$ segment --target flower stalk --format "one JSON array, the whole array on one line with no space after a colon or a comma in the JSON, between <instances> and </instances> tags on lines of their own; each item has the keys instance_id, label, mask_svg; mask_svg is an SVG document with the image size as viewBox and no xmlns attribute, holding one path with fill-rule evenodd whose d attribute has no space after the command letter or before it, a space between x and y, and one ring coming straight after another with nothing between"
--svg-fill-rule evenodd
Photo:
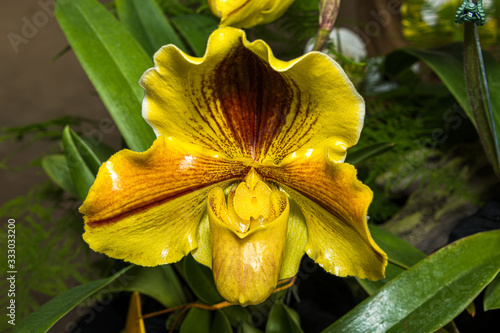
<instances>
[{"instance_id":1,"label":"flower stalk","mask_svg":"<svg viewBox=\"0 0 500 333\"><path fill-rule=\"evenodd\" d=\"M341 0L320 0L319 7L320 7L319 22L319 27L317 35L315 44L313 48L314 51L322 51L326 44L328 40L329 36L335 25L339 12L340 8Z\"/></svg>"}]
</instances>

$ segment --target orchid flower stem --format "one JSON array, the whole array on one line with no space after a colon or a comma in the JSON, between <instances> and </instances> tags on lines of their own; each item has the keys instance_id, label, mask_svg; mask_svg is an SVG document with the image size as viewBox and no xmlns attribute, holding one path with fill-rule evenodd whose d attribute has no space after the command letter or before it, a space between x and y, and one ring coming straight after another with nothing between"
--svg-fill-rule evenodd
<instances>
[{"instance_id":1,"label":"orchid flower stem","mask_svg":"<svg viewBox=\"0 0 500 333\"><path fill-rule=\"evenodd\" d=\"M483 58L481 48L477 26L472 22L464 22L464 53L466 82L469 99L480 139L488 159L492 165L496 174L500 179L500 151L491 101Z\"/></svg>"},{"instance_id":2,"label":"orchid flower stem","mask_svg":"<svg viewBox=\"0 0 500 333\"><path fill-rule=\"evenodd\" d=\"M273 292L274 293L287 289L291 287L295 284L297 277L296 275L290 279L281 281L281 283L287 282L287 281L289 282L284 285L275 289Z\"/></svg>"},{"instance_id":3,"label":"orchid flower stem","mask_svg":"<svg viewBox=\"0 0 500 333\"><path fill-rule=\"evenodd\" d=\"M333 29L339 13L340 8L341 0L320 0L319 27L313 51L322 51L326 44L329 38L330 33Z\"/></svg>"},{"instance_id":4,"label":"orchid flower stem","mask_svg":"<svg viewBox=\"0 0 500 333\"><path fill-rule=\"evenodd\" d=\"M174 322L169 332L173 332L179 321L188 310L192 308L198 308L211 311L218 310L227 307L235 305L226 301L225 301L220 303L209 305L195 302L182 305L162 310L148 314L142 316L141 319L145 319L168 313L183 309L179 315ZM283 285L277 288L272 292L275 293L287 289L293 286L297 280L297 276L293 276L295 277L278 282Z\"/></svg>"}]
</instances>

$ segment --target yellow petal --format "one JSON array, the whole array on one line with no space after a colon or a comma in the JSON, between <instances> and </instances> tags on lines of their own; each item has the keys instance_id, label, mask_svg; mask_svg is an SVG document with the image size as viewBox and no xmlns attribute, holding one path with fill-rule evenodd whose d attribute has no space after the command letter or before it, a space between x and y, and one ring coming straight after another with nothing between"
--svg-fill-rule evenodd
<instances>
[{"instance_id":1,"label":"yellow petal","mask_svg":"<svg viewBox=\"0 0 500 333\"><path fill-rule=\"evenodd\" d=\"M208 213L210 225L212 252L212 266L215 282L219 293L229 302L242 305L257 304L266 300L276 287L280 274L284 255L289 207L286 195L282 192L274 191L270 194L271 208L270 216L277 216L273 220L258 226L245 233L240 233L230 226L225 198L222 188L215 188L210 192L208 200Z\"/></svg>"},{"instance_id":2,"label":"yellow petal","mask_svg":"<svg viewBox=\"0 0 500 333\"><path fill-rule=\"evenodd\" d=\"M104 253L111 257L128 261L143 266L152 266L174 262L179 260L197 246L197 234L198 224L206 206L206 199L209 192L214 186L226 186L235 179L244 177L249 168L240 163L177 141L173 139L160 136L149 150L143 153L138 153L127 150L120 151L101 166L95 182L80 209L85 221L85 233L83 237L93 250Z\"/></svg>"},{"instance_id":3,"label":"yellow petal","mask_svg":"<svg viewBox=\"0 0 500 333\"><path fill-rule=\"evenodd\" d=\"M356 170L352 165L332 162L329 158L329 150L319 149L301 155L297 154L287 157L280 166L267 166L257 170L263 177L272 179L282 184L284 189L299 205L305 217L307 224L308 239L305 249L307 254L329 272L339 276L354 276L376 280L383 277L387 260L387 256L376 244L369 233L366 220L368 207L373 197L372 191L356 179Z\"/></svg>"},{"instance_id":4,"label":"yellow petal","mask_svg":"<svg viewBox=\"0 0 500 333\"><path fill-rule=\"evenodd\" d=\"M286 243L284 258L279 279L287 279L292 277L298 272L300 263L302 258L305 253L305 248L308 238L308 234L305 217L298 206L293 199L289 199L290 209L288 221Z\"/></svg>"},{"instance_id":5,"label":"yellow petal","mask_svg":"<svg viewBox=\"0 0 500 333\"><path fill-rule=\"evenodd\" d=\"M326 55L319 53L311 53L287 62L276 59L267 45L261 39L249 44L242 30L227 27L218 29L210 36L205 56L201 58L190 57L172 45L163 47L155 54L155 66L144 74L140 82L146 92L142 113L158 134L176 138L203 148L221 152L231 158L247 157L259 162L272 162L277 164L287 155L300 149L306 150L323 146L329 146L336 161L343 161L346 149L357 142L364 118L364 103L339 65Z\"/></svg>"},{"instance_id":6,"label":"yellow petal","mask_svg":"<svg viewBox=\"0 0 500 333\"><path fill-rule=\"evenodd\" d=\"M138 292L134 292L132 295L129 307L126 324L125 333L146 333L144 322L142 318L141 301L140 295Z\"/></svg>"},{"instance_id":7,"label":"yellow petal","mask_svg":"<svg viewBox=\"0 0 500 333\"><path fill-rule=\"evenodd\" d=\"M209 0L208 3L212 11L217 17L221 18L220 26L230 26L238 28L249 28L259 24L269 23L281 17L294 0Z\"/></svg>"}]
</instances>

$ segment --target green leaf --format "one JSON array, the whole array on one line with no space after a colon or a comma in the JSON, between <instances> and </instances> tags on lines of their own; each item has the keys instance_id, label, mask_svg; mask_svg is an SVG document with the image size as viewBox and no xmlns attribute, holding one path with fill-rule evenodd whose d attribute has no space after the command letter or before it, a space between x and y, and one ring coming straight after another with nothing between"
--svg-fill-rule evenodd
<instances>
[{"instance_id":1,"label":"green leaf","mask_svg":"<svg viewBox=\"0 0 500 333\"><path fill-rule=\"evenodd\" d=\"M426 254L416 248L415 247L399 237L387 231L372 224L369 224L369 230L376 243L384 250L388 256L390 261L404 268L409 268L421 260L426 258Z\"/></svg>"},{"instance_id":2,"label":"green leaf","mask_svg":"<svg viewBox=\"0 0 500 333\"><path fill-rule=\"evenodd\" d=\"M199 299L208 304L215 304L225 301L218 292L213 277L212 270L209 268L200 264L190 255L189 255L184 258L184 270L188 284Z\"/></svg>"},{"instance_id":3,"label":"green leaf","mask_svg":"<svg viewBox=\"0 0 500 333\"><path fill-rule=\"evenodd\" d=\"M210 311L198 308L191 308L188 312L181 326L180 333L210 333L210 327L211 315Z\"/></svg>"},{"instance_id":4,"label":"green leaf","mask_svg":"<svg viewBox=\"0 0 500 333\"><path fill-rule=\"evenodd\" d=\"M194 51L194 55L200 57L204 55L209 35L218 27L218 21L212 18L197 14L190 14L188 15L178 16L171 19L173 24Z\"/></svg>"},{"instance_id":5,"label":"green leaf","mask_svg":"<svg viewBox=\"0 0 500 333\"><path fill-rule=\"evenodd\" d=\"M110 284L116 280L120 281L124 286L128 281L129 277L121 277L133 266L128 266L110 277L94 281L78 286L59 295L49 301L39 308L18 325L15 325L14 332L19 333L46 332L59 320L66 314L84 300L104 288L108 286L111 292L117 288L111 288Z\"/></svg>"},{"instance_id":6,"label":"green leaf","mask_svg":"<svg viewBox=\"0 0 500 333\"><path fill-rule=\"evenodd\" d=\"M159 4L161 7L162 11L168 14L175 16L179 16L187 14L193 13L193 10L192 10L181 3L180 0L158 0Z\"/></svg>"},{"instance_id":7,"label":"green leaf","mask_svg":"<svg viewBox=\"0 0 500 333\"><path fill-rule=\"evenodd\" d=\"M139 42L147 53L152 57L156 51L166 44L174 44L182 50L186 51L185 47L159 6L155 0L116 0L116 5L119 17L121 21L132 34Z\"/></svg>"},{"instance_id":8,"label":"green leaf","mask_svg":"<svg viewBox=\"0 0 500 333\"><path fill-rule=\"evenodd\" d=\"M248 310L245 308L238 305L235 305L227 307L221 309L221 310L227 317L232 325L235 326L242 322L246 322L251 323L251 316Z\"/></svg>"},{"instance_id":9,"label":"green leaf","mask_svg":"<svg viewBox=\"0 0 500 333\"><path fill-rule=\"evenodd\" d=\"M116 20L114 16L95 0L81 0L77 1L58 1L55 8L56 17L72 48L121 132L128 146L134 151L143 151L149 148L156 137L152 130L142 117L141 108L144 92L138 84L140 78L144 71L153 66L151 59L131 34Z\"/></svg>"},{"instance_id":10,"label":"green leaf","mask_svg":"<svg viewBox=\"0 0 500 333\"><path fill-rule=\"evenodd\" d=\"M385 274L385 278L376 281L372 281L367 279L362 279L356 278L357 281L368 294L371 295L381 288L390 281L407 269L402 268L399 266L389 262L386 267Z\"/></svg>"},{"instance_id":11,"label":"green leaf","mask_svg":"<svg viewBox=\"0 0 500 333\"><path fill-rule=\"evenodd\" d=\"M136 266L128 273L136 278L122 290L131 291L136 291L149 296L155 299L163 305L168 308L180 305L187 303L186 302L180 283L173 269L170 265L161 265L163 266L149 267L144 267Z\"/></svg>"},{"instance_id":12,"label":"green leaf","mask_svg":"<svg viewBox=\"0 0 500 333\"><path fill-rule=\"evenodd\" d=\"M401 274L390 282L377 292L359 304L352 310L322 332L403 332L429 332L434 331L445 325L458 315L493 279L500 269L500 230L481 233L460 240L441 249Z\"/></svg>"},{"instance_id":13,"label":"green leaf","mask_svg":"<svg viewBox=\"0 0 500 333\"><path fill-rule=\"evenodd\" d=\"M300 326L297 315L294 311L283 304L278 302L273 307L270 311L266 327L266 333L279 333L283 332L294 333L298 333L303 332Z\"/></svg>"},{"instance_id":14,"label":"green leaf","mask_svg":"<svg viewBox=\"0 0 500 333\"><path fill-rule=\"evenodd\" d=\"M496 61L488 52L482 51L492 108L493 120L488 116L484 116L485 112L478 118L474 113L468 98L468 90L466 85L464 65L464 45L461 43L455 43L433 50L419 50L405 49L394 52L387 56L386 61L386 69L389 74L395 75L405 67L412 63L411 59L407 55L413 56L413 62L419 59L425 63L435 72L451 93L477 129L480 136L484 136L488 133L484 128L488 126L478 124L478 119L486 120L492 123L492 127L496 128L495 133L496 139L500 138L500 95L496 93L499 87L500 67L500 62ZM493 141L490 134L482 140ZM478 106L484 104L484 100L480 100L480 103L474 103ZM470 45L469 50L476 45ZM471 62L478 62L478 58ZM472 89L472 91L478 91L478 89ZM495 143L487 143L492 146ZM493 148L484 147L488 150ZM476 82L475 86L479 87Z\"/></svg>"},{"instance_id":15,"label":"green leaf","mask_svg":"<svg viewBox=\"0 0 500 333\"><path fill-rule=\"evenodd\" d=\"M496 276L496 277L493 281L486 289L483 303L484 305L484 309L485 311L497 309L500 309L500 274Z\"/></svg>"},{"instance_id":16,"label":"green leaf","mask_svg":"<svg viewBox=\"0 0 500 333\"><path fill-rule=\"evenodd\" d=\"M355 151L347 155L345 162L350 164L355 165L370 158L384 153L394 147L394 143L378 143Z\"/></svg>"},{"instance_id":17,"label":"green leaf","mask_svg":"<svg viewBox=\"0 0 500 333\"><path fill-rule=\"evenodd\" d=\"M401 57L398 53L403 52L415 57L415 60L419 59L424 62L434 71L449 90L474 124L472 111L468 101L465 83L465 78L463 62L463 53L462 44L454 44L449 46L434 50L421 50L405 49L395 52L386 60L386 64L393 62L390 58ZM405 58L405 64L410 64L409 60Z\"/></svg>"},{"instance_id":18,"label":"green leaf","mask_svg":"<svg viewBox=\"0 0 500 333\"><path fill-rule=\"evenodd\" d=\"M67 161L66 156L62 154L54 154L45 156L42 160L42 166L45 171L52 181L54 181L58 186L66 191L76 197L78 196L73 180L71 176L69 167Z\"/></svg>"},{"instance_id":19,"label":"green leaf","mask_svg":"<svg viewBox=\"0 0 500 333\"><path fill-rule=\"evenodd\" d=\"M75 134L67 125L63 131L62 141L67 160L67 164L79 198L83 201L86 198L87 194L95 179L95 175L90 169L81 155L73 139L76 134Z\"/></svg>"},{"instance_id":20,"label":"green leaf","mask_svg":"<svg viewBox=\"0 0 500 333\"><path fill-rule=\"evenodd\" d=\"M108 159L114 152L109 146L107 146L101 142L97 143L89 139L85 139L81 137L76 133L70 129L71 137L80 155L88 167L94 175L96 175L102 163Z\"/></svg>"},{"instance_id":21,"label":"green leaf","mask_svg":"<svg viewBox=\"0 0 500 333\"><path fill-rule=\"evenodd\" d=\"M214 312L214 317L211 325L211 329L210 332L213 333L232 333L232 330L231 325L227 317L222 311L218 310Z\"/></svg>"},{"instance_id":22,"label":"green leaf","mask_svg":"<svg viewBox=\"0 0 500 333\"><path fill-rule=\"evenodd\" d=\"M262 331L252 325L245 322L242 322L238 327L238 333L262 333Z\"/></svg>"}]
</instances>

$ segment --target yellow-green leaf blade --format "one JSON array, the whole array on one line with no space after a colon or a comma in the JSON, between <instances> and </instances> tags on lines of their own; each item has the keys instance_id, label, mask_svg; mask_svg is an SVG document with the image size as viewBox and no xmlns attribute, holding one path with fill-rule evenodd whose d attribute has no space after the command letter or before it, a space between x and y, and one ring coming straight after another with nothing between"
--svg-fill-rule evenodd
<instances>
[{"instance_id":1,"label":"yellow-green leaf blade","mask_svg":"<svg viewBox=\"0 0 500 333\"><path fill-rule=\"evenodd\" d=\"M62 154L54 154L45 156L42 160L42 166L44 170L50 178L53 181L60 187L77 198L78 194L76 188L71 175L66 156Z\"/></svg>"},{"instance_id":2,"label":"yellow-green leaf blade","mask_svg":"<svg viewBox=\"0 0 500 333\"><path fill-rule=\"evenodd\" d=\"M71 310L87 298L109 285L116 280L121 280L121 286L127 283L129 277L121 278L132 266L128 266L110 277L94 281L78 286L59 295L49 301L39 308L18 325L14 326L14 332L20 333L47 332L54 324Z\"/></svg>"},{"instance_id":3,"label":"yellow-green leaf blade","mask_svg":"<svg viewBox=\"0 0 500 333\"><path fill-rule=\"evenodd\" d=\"M486 289L483 304L484 302L484 309L485 311L497 309L500 309L500 274L496 276L496 277L493 281Z\"/></svg>"},{"instance_id":4,"label":"yellow-green leaf blade","mask_svg":"<svg viewBox=\"0 0 500 333\"><path fill-rule=\"evenodd\" d=\"M458 315L493 279L500 269L500 254L497 250L500 246L500 231L492 231L474 235L451 244L428 257L394 279L373 295L362 302L347 314L322 332L398 332L402 331L417 332L429 332L434 331L445 325Z\"/></svg>"},{"instance_id":5,"label":"yellow-green leaf blade","mask_svg":"<svg viewBox=\"0 0 500 333\"><path fill-rule=\"evenodd\" d=\"M95 179L95 176L81 155L74 140L75 133L67 126L66 126L63 132L62 141L67 160L67 164L79 198L83 201L87 195L87 194Z\"/></svg>"}]
</instances>

